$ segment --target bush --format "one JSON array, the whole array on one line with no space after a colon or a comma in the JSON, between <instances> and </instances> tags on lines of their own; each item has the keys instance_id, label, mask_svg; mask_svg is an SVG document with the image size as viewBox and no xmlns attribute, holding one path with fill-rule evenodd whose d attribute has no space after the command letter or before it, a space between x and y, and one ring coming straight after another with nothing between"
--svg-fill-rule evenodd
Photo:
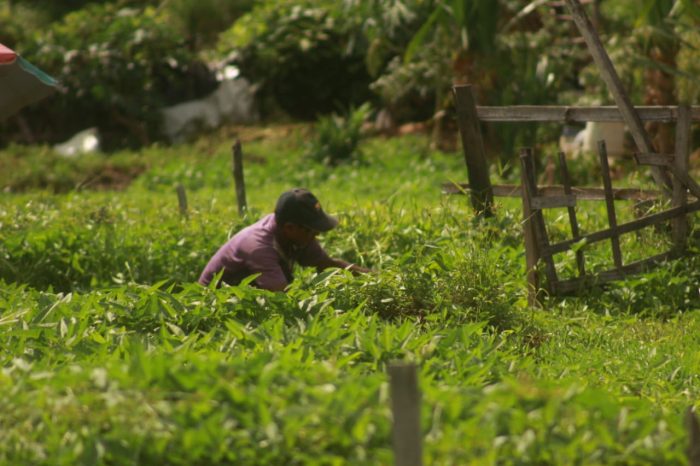
<instances>
[{"instance_id":1,"label":"bush","mask_svg":"<svg viewBox=\"0 0 700 466\"><path fill-rule=\"evenodd\" d=\"M235 1L225 0L171 0L163 3L162 8L169 21L184 37L190 49L197 50L216 44L219 33L227 29L243 14L252 8L254 0L239 0Z\"/></svg>"},{"instance_id":2,"label":"bush","mask_svg":"<svg viewBox=\"0 0 700 466\"><path fill-rule=\"evenodd\" d=\"M158 111L162 106L201 96L211 91L216 83L213 76L183 45L181 36L160 18L155 8L119 8L113 4L93 5L69 14L22 51L26 58L58 79L65 88L66 92L48 99L35 107L27 110L27 120L33 123L32 131L38 140L60 141L87 127L98 126L101 135L103 148L132 147L149 143L159 137L160 116ZM6 131L14 131L10 124Z\"/></svg>"},{"instance_id":3,"label":"bush","mask_svg":"<svg viewBox=\"0 0 700 466\"><path fill-rule=\"evenodd\" d=\"M367 103L359 107L351 110L344 116L336 114L319 118L316 127L316 136L306 154L312 159L330 166L334 166L346 162L359 162L363 157L358 145L362 137L362 126L369 114L371 108Z\"/></svg>"},{"instance_id":4,"label":"bush","mask_svg":"<svg viewBox=\"0 0 700 466\"><path fill-rule=\"evenodd\" d=\"M222 35L218 48L223 57L235 52L234 62L240 69L241 75L250 81L260 85L259 95L268 114L278 107L292 117L309 120L343 107L360 104L371 96L368 88L370 80L364 63L365 47L362 42L356 42L352 31L343 22L343 16L337 4L326 0L297 2L264 1L242 18L228 31Z\"/></svg>"}]
</instances>

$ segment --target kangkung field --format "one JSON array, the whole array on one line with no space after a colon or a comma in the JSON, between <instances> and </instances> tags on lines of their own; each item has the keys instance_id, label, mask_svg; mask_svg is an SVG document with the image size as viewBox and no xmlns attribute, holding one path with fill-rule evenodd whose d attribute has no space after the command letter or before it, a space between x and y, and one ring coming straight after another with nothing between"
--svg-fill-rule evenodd
<instances>
[{"instance_id":1,"label":"kangkung field","mask_svg":"<svg viewBox=\"0 0 700 466\"><path fill-rule=\"evenodd\" d=\"M66 159L41 146L10 146L0 153L0 355L0 463L10 465L134 465L153 464L392 465L392 418L387 367L393 361L414 362L418 370L424 463L439 465L687 464L686 410L700 401L700 311L698 244L691 233L688 256L647 273L568 297L540 296L541 306L528 306L520 199L497 197L494 218L475 218L467 196L442 195L441 183L466 181L465 163L460 151L444 153L432 150L426 135L362 139L355 162L331 166L314 156L314 131L304 124L266 128L242 127L225 129L188 144ZM203 288L195 282L211 255L235 232L272 211L280 193L297 185L311 189L341 224L318 239L331 255L375 270L356 277L346 271L297 269L297 278L285 293L266 292L248 285ZM620 238L625 260L649 256L669 245L670 231L661 226ZM242 139L249 210L239 217L231 172L231 145L236 136ZM606 226L605 203L591 201L576 206L584 234ZM599 180L595 154L568 162L576 186ZM569 237L567 209L555 209L546 215L552 238ZM651 187L649 176L623 164L615 186ZM611 268L608 241L586 251L589 270ZM514 154L491 178L519 184L518 158ZM563 277L577 270L573 251L556 259ZM616 202L619 221L635 218L633 202ZM188 213L181 215L174 187L180 182L187 191Z\"/></svg>"}]
</instances>

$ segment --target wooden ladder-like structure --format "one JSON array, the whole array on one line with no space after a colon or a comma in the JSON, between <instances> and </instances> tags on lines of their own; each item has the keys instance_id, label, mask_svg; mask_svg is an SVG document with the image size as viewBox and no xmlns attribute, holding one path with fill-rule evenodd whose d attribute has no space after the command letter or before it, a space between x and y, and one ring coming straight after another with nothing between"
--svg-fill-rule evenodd
<instances>
[{"instance_id":1,"label":"wooden ladder-like structure","mask_svg":"<svg viewBox=\"0 0 700 466\"><path fill-rule=\"evenodd\" d=\"M470 194L472 204L479 216L493 216L493 197L501 195L522 197L527 271L531 305L537 303L536 294L539 289L537 266L542 261L547 282L543 288L554 294L570 293L594 284L604 283L647 270L655 265L683 254L688 234L687 215L700 210L700 187L688 174L691 125L693 120L700 120L700 106L633 107L612 64L579 0L564 0L617 106L613 107L578 107L544 106L477 107L471 86L455 86L454 94L457 117L469 180L469 184L458 185L451 183L443 185L443 192L454 194ZM660 190L613 189L604 140L599 142L598 149L603 177L603 189L572 187L565 159L560 153L559 162L562 177L562 186L537 187L533 150L521 149L521 186L491 186L480 128L480 121L529 121L552 122L621 121L626 124L638 149L635 159L638 165L648 166ZM619 236L668 221L672 222L674 245L670 251L624 265ZM618 225L614 204L614 200L625 199L649 200L661 196L671 197L671 209ZM582 236L576 215L576 203L582 199L597 199L606 201L609 228ZM676 122L676 154L655 154L642 121ZM611 241L614 269L596 274L587 274L582 244ZM565 241L550 244L542 210L563 207L568 209L572 238ZM553 255L572 250L576 251L578 274L574 279L559 280ZM696 198L688 203L688 193Z\"/></svg>"},{"instance_id":2,"label":"wooden ladder-like structure","mask_svg":"<svg viewBox=\"0 0 700 466\"><path fill-rule=\"evenodd\" d=\"M700 210L700 190L695 183L687 183L684 177L672 177L673 195L669 209L625 223L618 224L615 208L616 193L612 185L605 142L600 140L598 148L603 184L603 199L606 204L608 228L585 235L581 234L576 212L578 188L572 187L564 154L559 152L559 167L563 186L561 194L542 193L537 186L533 151L527 147L520 152L526 257L529 290L534 294L540 288L536 269L542 263L546 282L543 287L551 294L558 295L579 291L587 287L621 279L629 275L644 272L665 261L680 257L685 252L688 230L687 215ZM655 226L671 220L673 235L673 247L667 251L648 258L624 264L619 238L622 234L633 233L647 227ZM556 243L550 242L543 214L544 209L567 208L572 238ZM589 245L604 241L610 241L614 268L593 274L586 271L584 251ZM577 277L565 280L559 280L553 255L570 251L575 251L577 267ZM680 172L687 173L688 150L684 150L684 155L670 156L656 155L648 159L639 158L638 163L658 163L675 164ZM688 190L696 200L688 202Z\"/></svg>"}]
</instances>

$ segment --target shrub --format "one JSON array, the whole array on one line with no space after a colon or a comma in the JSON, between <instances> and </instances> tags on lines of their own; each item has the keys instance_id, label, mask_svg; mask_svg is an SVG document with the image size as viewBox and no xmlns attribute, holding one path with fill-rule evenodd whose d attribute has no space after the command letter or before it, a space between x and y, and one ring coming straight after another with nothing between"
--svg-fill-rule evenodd
<instances>
[{"instance_id":1,"label":"shrub","mask_svg":"<svg viewBox=\"0 0 700 466\"><path fill-rule=\"evenodd\" d=\"M319 118L315 128L316 136L310 145L307 155L312 159L330 166L335 166L344 162L359 162L363 157L358 145L362 137L362 126L369 114L370 108L367 103L359 107L351 110L344 116L336 114Z\"/></svg>"},{"instance_id":2,"label":"shrub","mask_svg":"<svg viewBox=\"0 0 700 466\"><path fill-rule=\"evenodd\" d=\"M56 141L65 139L76 132L90 126L98 126L102 139L102 148L131 147L149 143L158 138L160 121L158 110L164 105L200 96L212 90L216 82L210 72L183 46L181 36L158 16L158 10L152 7L139 8L120 8L112 4L92 4L84 9L68 14L24 50L25 57L58 79L65 88L66 92L46 100L29 111L27 120L34 124L33 131L38 139Z\"/></svg>"},{"instance_id":3,"label":"shrub","mask_svg":"<svg viewBox=\"0 0 700 466\"><path fill-rule=\"evenodd\" d=\"M301 2L270 0L261 3L235 23L233 27L222 35L218 47L220 53L226 57L235 52L235 63L240 69L241 75L260 86L258 93L264 105L263 110L269 113L277 107L295 118L310 119L335 110L342 106L357 105L365 101L371 96L368 87L370 81L364 62L364 43L356 41L352 31L345 24L338 2L308 0Z\"/></svg>"}]
</instances>

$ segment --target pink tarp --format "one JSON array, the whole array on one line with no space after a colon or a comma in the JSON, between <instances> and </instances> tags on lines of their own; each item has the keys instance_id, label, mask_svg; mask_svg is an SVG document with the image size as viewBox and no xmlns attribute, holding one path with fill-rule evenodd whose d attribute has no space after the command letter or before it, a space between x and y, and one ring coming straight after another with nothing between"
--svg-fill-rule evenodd
<instances>
[{"instance_id":1,"label":"pink tarp","mask_svg":"<svg viewBox=\"0 0 700 466\"><path fill-rule=\"evenodd\" d=\"M14 114L24 107L40 100L54 92L58 86L57 81L24 59L15 52L0 43L0 122Z\"/></svg>"},{"instance_id":2,"label":"pink tarp","mask_svg":"<svg viewBox=\"0 0 700 466\"><path fill-rule=\"evenodd\" d=\"M13 62L17 59L17 54L12 50L5 46L0 43L0 64L8 64Z\"/></svg>"}]
</instances>

